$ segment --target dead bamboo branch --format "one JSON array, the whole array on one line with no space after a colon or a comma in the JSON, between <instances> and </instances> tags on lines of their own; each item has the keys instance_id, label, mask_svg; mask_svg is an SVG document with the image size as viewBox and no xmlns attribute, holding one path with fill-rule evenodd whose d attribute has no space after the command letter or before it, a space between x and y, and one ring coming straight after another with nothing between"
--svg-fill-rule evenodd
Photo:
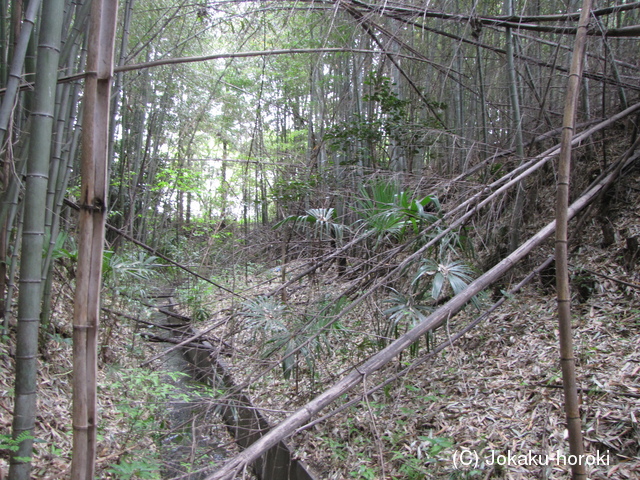
<instances>
[{"instance_id":1,"label":"dead bamboo branch","mask_svg":"<svg viewBox=\"0 0 640 480\"><path fill-rule=\"evenodd\" d=\"M97 444L97 364L99 315L105 228L107 210L108 180L107 144L115 35L118 1L93 0L91 11L87 64L92 73L86 77L84 92L84 111L82 124L81 199L79 218L80 227L77 282L74 303L73 328L73 453L70 477L74 480L94 478Z\"/></svg>"},{"instance_id":2,"label":"dead bamboo branch","mask_svg":"<svg viewBox=\"0 0 640 480\"><path fill-rule=\"evenodd\" d=\"M379 279L362 294L325 325L326 329L359 305L377 290L399 274L412 262L419 258L426 250L434 245L455 228L463 224L500 194L527 176L539 169L559 152L560 146L556 145L510 172L469 199L423 230L418 236L423 236L439 225L445 220L461 210L466 211L463 215L455 220L446 228L415 252L407 257L391 271ZM640 109L640 102L573 137L571 145L578 144L593 134ZM274 295L301 278L313 272L326 262L342 253L348 247L346 246L328 255L294 278L285 283L268 295ZM619 166L617 171L611 169L593 184L595 189L600 184L599 194L617 177L620 168L632 162L625 159L615 165ZM297 354L321 333L318 332L289 352L283 359ZM402 252L412 244L413 240L394 248L381 262L382 263ZM508 180L512 179L494 192L482 199L492 188ZM335 298L344 296L356 289L358 285L354 285ZM252 377L257 379L267 372L263 372ZM359 239L354 239L348 245L356 243ZM251 380L247 380L243 386L247 385ZM517 172L523 172L518 175L514 177ZM272 366L267 371L276 367Z\"/></svg>"}]
</instances>

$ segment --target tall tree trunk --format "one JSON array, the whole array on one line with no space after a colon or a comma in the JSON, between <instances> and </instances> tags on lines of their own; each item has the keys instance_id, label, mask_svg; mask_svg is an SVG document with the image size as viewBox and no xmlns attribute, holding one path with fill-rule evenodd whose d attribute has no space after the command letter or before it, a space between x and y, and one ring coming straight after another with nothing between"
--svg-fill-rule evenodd
<instances>
[{"instance_id":1,"label":"tall tree trunk","mask_svg":"<svg viewBox=\"0 0 640 480\"><path fill-rule=\"evenodd\" d=\"M489 145L488 140L487 111L486 105L487 101L485 91L483 65L483 59L480 46L476 46L476 60L479 92L480 94L478 100L480 105L478 111L481 117L480 123L482 131L482 146L480 150L481 152L481 160L484 160L487 154ZM479 38L481 32L477 32L478 38Z\"/></svg>"},{"instance_id":2,"label":"tall tree trunk","mask_svg":"<svg viewBox=\"0 0 640 480\"><path fill-rule=\"evenodd\" d=\"M227 212L228 204L229 186L227 180L227 168L228 148L228 143L226 140L222 140L223 146L221 167L220 182L219 190L221 198L220 211L220 217L222 222L225 221Z\"/></svg>"},{"instance_id":3,"label":"tall tree trunk","mask_svg":"<svg viewBox=\"0 0 640 480\"><path fill-rule=\"evenodd\" d=\"M109 177L111 174L112 163L115 157L115 143L116 117L118 112L118 108L121 98L121 87L123 83L124 72L119 72L115 77L114 93L112 98L110 124L110 132L108 158L110 159L109 172ZM126 61L126 57L128 49L128 42L130 34L130 29L134 0L126 0L124 8L124 17L118 62L118 66L124 65Z\"/></svg>"},{"instance_id":4,"label":"tall tree trunk","mask_svg":"<svg viewBox=\"0 0 640 480\"><path fill-rule=\"evenodd\" d=\"M13 227L18 210L22 185L14 179L14 181L10 181L3 195L2 202L0 209L0 224L3 228L0 232L1 238L0 243L2 243L4 248L1 252L5 261L9 244L10 233ZM13 164L13 158L6 158L4 162L14 169L18 177L21 178L25 175L26 169L26 160L30 143L28 137L23 137L24 141L19 142L19 150L24 157ZM8 315L11 309L12 297L12 293L8 288L5 296L5 287L0 288L5 302L2 306L1 316L4 316L4 325L5 331L8 327ZM16 235L14 243L13 255L19 251L18 245L20 244L21 235ZM15 267L8 277L7 287L11 285L14 279ZM3 262L0 272L6 275L6 269ZM1 278L0 282L6 282L5 278Z\"/></svg>"},{"instance_id":5,"label":"tall tree trunk","mask_svg":"<svg viewBox=\"0 0 640 480\"><path fill-rule=\"evenodd\" d=\"M524 151L522 131L522 121L520 109L517 74L515 66L514 55L514 39L510 28L506 28L505 32L509 86L509 92L511 108L512 122L512 130L515 136L516 148L517 155L522 159L524 156ZM525 200L524 181L519 183L516 189L516 196L513 207L512 218L510 229L510 251L515 250L520 242L520 231L522 212ZM513 15L513 0L505 0L505 15Z\"/></svg>"},{"instance_id":6,"label":"tall tree trunk","mask_svg":"<svg viewBox=\"0 0 640 480\"><path fill-rule=\"evenodd\" d=\"M6 86L8 71L7 72L8 51L8 47L6 26L8 15L8 0L0 0L0 85Z\"/></svg>"},{"instance_id":7,"label":"tall tree trunk","mask_svg":"<svg viewBox=\"0 0 640 480\"><path fill-rule=\"evenodd\" d=\"M590 14L591 0L584 0L579 24L568 82L564 113L561 148L558 166L556 220L556 276L561 364L565 399L565 411L569 435L570 453L576 458L583 458L584 450L575 368L575 360L573 350L568 262L568 224L569 186L571 167L571 139L574 133L576 113L580 90L580 80L583 70L587 28ZM586 478L585 466L581 461L571 467L573 480Z\"/></svg>"},{"instance_id":8,"label":"tall tree trunk","mask_svg":"<svg viewBox=\"0 0 640 480\"><path fill-rule=\"evenodd\" d=\"M53 260L54 247L57 242L60 228L60 216L70 176L73 169L73 161L79 144L80 130L76 126L78 111L78 99L80 92L80 88L77 84L72 86L71 90L68 94L66 114L58 114L58 121L57 138L62 140L57 141L55 152L52 157L52 163L58 163L56 169L50 169L46 216L45 221L45 231L50 232L47 253L43 265L43 275L44 287L42 298L41 324L45 329L50 322L51 290L53 283ZM80 71L84 69L85 52L83 52L79 63Z\"/></svg>"},{"instance_id":9,"label":"tall tree trunk","mask_svg":"<svg viewBox=\"0 0 640 480\"><path fill-rule=\"evenodd\" d=\"M50 0L44 3L40 29L36 78L35 110L32 114L32 124L29 159L27 165L24 222L20 271L20 291L18 303L18 325L16 343L16 373L13 427L13 439L18 438L26 432L30 436L20 443L18 451L12 456L9 474L9 480L29 480L32 462L23 460L31 457L33 449L33 431L35 424L36 409L38 336L41 298L41 275L47 181L49 161L51 151L58 64L64 6L64 0Z\"/></svg>"},{"instance_id":10,"label":"tall tree trunk","mask_svg":"<svg viewBox=\"0 0 640 480\"><path fill-rule=\"evenodd\" d=\"M110 95L113 72L114 39L117 14L117 0L93 0L92 6L86 77L83 116L80 214L79 253L74 307L73 352L73 455L71 473L72 480L93 480L95 468L97 415L96 393L97 353L101 280L108 187L108 142Z\"/></svg>"}]
</instances>

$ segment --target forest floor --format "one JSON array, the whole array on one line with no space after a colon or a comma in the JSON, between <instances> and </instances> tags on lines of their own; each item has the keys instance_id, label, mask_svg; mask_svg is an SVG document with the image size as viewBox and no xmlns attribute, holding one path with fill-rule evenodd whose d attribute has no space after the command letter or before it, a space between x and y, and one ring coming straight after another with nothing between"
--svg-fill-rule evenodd
<instances>
[{"instance_id":1,"label":"forest floor","mask_svg":"<svg viewBox=\"0 0 640 480\"><path fill-rule=\"evenodd\" d=\"M396 382L367 396L365 400L301 431L290 440L297 453L323 479L560 479L569 478L568 453L559 361L555 292L536 279L451 347L415 366ZM574 338L583 427L591 479L636 479L640 477L640 274L637 263L625 260L626 238L640 236L640 185L637 177L626 178L623 190L610 215L616 230L616 242L603 248L598 223L589 220L583 227L578 248L572 253ZM98 455L99 478L157 478L157 464L162 461L158 447L167 434L161 415L172 394L157 370L139 368L140 363L160 350L140 339L138 326L121 317L106 314L103 324L99 400L101 415ZM217 333L233 345L228 362L239 382L265 372L247 391L274 424L299 408L377 350L380 308L371 303L346 316L310 357L298 356L298 367L285 379L280 364L267 357L260 333L234 321ZM54 330L41 350L34 478L54 479L67 477L71 450L71 287L63 281L56 283ZM348 285L329 270L302 281L286 301L306 313L310 298L320 298ZM14 347L9 339L0 343L0 433L7 435L11 425ZM424 342L416 353L406 352L330 408L336 408L360 396L362 392L429 354ZM280 282L275 265L264 265L243 280L252 297L272 291ZM436 331L430 345L442 343L480 313L471 305ZM553 251L550 241L503 283L505 290ZM135 317L150 319L150 309L122 299L109 301L109 307ZM237 301L217 292L205 300L223 312ZM8 470L6 444L0 459L0 479ZM231 440L220 433L219 448L228 448ZM289 263L290 275L305 262ZM483 298L483 309L490 304L489 294ZM197 326L206 329L206 320Z\"/></svg>"}]
</instances>

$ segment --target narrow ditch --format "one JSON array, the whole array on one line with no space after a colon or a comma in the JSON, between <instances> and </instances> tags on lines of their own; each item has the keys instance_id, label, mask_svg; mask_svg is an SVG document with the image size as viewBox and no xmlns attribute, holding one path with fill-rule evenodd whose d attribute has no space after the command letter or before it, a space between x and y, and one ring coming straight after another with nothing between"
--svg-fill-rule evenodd
<instances>
[{"instance_id":1,"label":"narrow ditch","mask_svg":"<svg viewBox=\"0 0 640 480\"><path fill-rule=\"evenodd\" d=\"M205 478L235 452L226 447L230 440L215 411L207 406L206 395L211 395L210 389L198 382L193 367L186 357L184 349L175 349L162 357L162 369L167 372L165 381L174 386L174 393L167 403L168 429L172 432L162 441L161 452L164 465L160 475L164 479L200 480ZM159 342L163 349L174 345L176 340L181 337L187 319L174 313L173 290L154 295L154 306L157 310L151 318L151 322L163 328L155 327L143 335L150 341Z\"/></svg>"},{"instance_id":2,"label":"narrow ditch","mask_svg":"<svg viewBox=\"0 0 640 480\"><path fill-rule=\"evenodd\" d=\"M163 458L166 466L161 477L169 479L201 480L211 473L228 458L234 454L233 448L225 447L225 439L231 434L238 448L242 450L250 445L271 429L267 420L237 386L224 362L206 339L202 338L185 346L175 350L164 356L164 370L181 374L177 379L167 378L176 388L175 398L167 405L173 434L167 438L163 446ZM286 442L281 441L251 465L258 480L316 480L315 476L303 462L294 458L291 450ZM156 296L154 302L158 311L153 317L153 323L165 327L146 335L147 339L169 345L174 345L197 333L191 325L189 318L176 313L174 300L171 291ZM203 382L223 393L224 401L204 402L201 394Z\"/></svg>"}]
</instances>

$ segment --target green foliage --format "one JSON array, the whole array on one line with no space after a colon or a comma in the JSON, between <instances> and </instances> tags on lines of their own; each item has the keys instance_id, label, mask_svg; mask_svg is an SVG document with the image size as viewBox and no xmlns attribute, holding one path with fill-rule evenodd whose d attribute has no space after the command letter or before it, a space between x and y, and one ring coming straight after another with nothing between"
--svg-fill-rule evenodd
<instances>
[{"instance_id":1,"label":"green foliage","mask_svg":"<svg viewBox=\"0 0 640 480\"><path fill-rule=\"evenodd\" d=\"M127 280L131 280L138 281L151 279L155 274L156 261L159 259L154 256L148 256L143 252L139 252L137 255L133 254L116 254L112 251L105 251L103 257L103 275L105 282L112 281L116 283Z\"/></svg>"},{"instance_id":2,"label":"green foliage","mask_svg":"<svg viewBox=\"0 0 640 480\"><path fill-rule=\"evenodd\" d=\"M321 240L326 240L335 239L339 244L342 240L346 226L335 221L335 210L332 208L319 208L317 209L310 209L306 211L306 215L294 216L290 216L277 223L273 228L279 228L285 224L292 222L301 229L310 229L312 237Z\"/></svg>"},{"instance_id":3,"label":"green foliage","mask_svg":"<svg viewBox=\"0 0 640 480\"><path fill-rule=\"evenodd\" d=\"M105 471L115 476L114 477L119 480L128 480L132 479L151 480L158 480L162 478L159 469L162 462L156 453L151 452L142 458L137 458L132 455L125 455L118 464L113 464Z\"/></svg>"},{"instance_id":4,"label":"green foliage","mask_svg":"<svg viewBox=\"0 0 640 480\"><path fill-rule=\"evenodd\" d=\"M51 234L50 230L45 233L44 246L45 244L45 250L43 253L43 258L48 254L48 249L51 248L51 259L56 260L62 258L70 258L72 254L69 250L65 249L65 244L70 243L77 256L77 251L73 242L69 238L67 232L60 232L57 236L53 245L50 245Z\"/></svg>"},{"instance_id":5,"label":"green foliage","mask_svg":"<svg viewBox=\"0 0 640 480\"><path fill-rule=\"evenodd\" d=\"M153 279L156 273L158 257L148 256L143 252L133 253L129 252L117 254L106 249L103 254L102 269L103 282L106 287L121 293L136 294L144 297L144 282ZM58 261L68 270L71 277L75 277L75 269L78 259L78 250L74 239L65 233L60 233L57 238L52 250L52 259Z\"/></svg>"},{"instance_id":6,"label":"green foliage","mask_svg":"<svg viewBox=\"0 0 640 480\"><path fill-rule=\"evenodd\" d=\"M121 448L129 452L106 470L120 479L159 479L162 460L150 445L160 446L168 420L167 403L178 401L185 402L189 401L189 396L178 391L168 380L176 381L180 376L186 375L176 372L158 372L137 368L127 370L113 369L108 373L107 381L99 385L99 393L102 398L114 398L119 402L115 404L116 414L115 420L119 425L120 436L117 441Z\"/></svg>"},{"instance_id":7,"label":"green foliage","mask_svg":"<svg viewBox=\"0 0 640 480\"><path fill-rule=\"evenodd\" d=\"M358 210L362 218L359 222L364 225L369 235L375 239L374 248L379 246L385 241L402 241L408 233L417 234L429 224L437 221L440 208L439 200L433 196L426 196L421 199L413 199L404 191L400 190L396 184L382 179L360 190L362 198L358 203Z\"/></svg>"},{"instance_id":8,"label":"green foliage","mask_svg":"<svg viewBox=\"0 0 640 480\"><path fill-rule=\"evenodd\" d=\"M324 439L328 445L328 449L333 457L340 461L346 460L348 456L347 446L340 442L332 438L324 438Z\"/></svg>"},{"instance_id":9,"label":"green foliage","mask_svg":"<svg viewBox=\"0 0 640 480\"><path fill-rule=\"evenodd\" d=\"M378 474L377 470L369 466L365 465L360 465L357 470L350 472L350 476L353 478L368 480L374 480L378 478Z\"/></svg>"},{"instance_id":10,"label":"green foliage","mask_svg":"<svg viewBox=\"0 0 640 480\"><path fill-rule=\"evenodd\" d=\"M156 275L157 257L153 256L148 256L143 252L117 254L111 251L105 251L103 255L103 284L109 289L125 295L129 297L142 297L146 296L145 285Z\"/></svg>"},{"instance_id":11,"label":"green foliage","mask_svg":"<svg viewBox=\"0 0 640 480\"><path fill-rule=\"evenodd\" d=\"M283 375L286 379L290 378L292 373L299 370L298 359L302 357L312 375L315 370L315 361L318 356L331 354L331 333L339 332L342 328L339 322L333 322L334 317L344 308L347 299L340 299L336 302L322 301L307 315L302 317L293 312L285 305L278 300L271 297L258 297L244 303L241 314L247 321L247 325L264 342L263 353L265 359L279 353L284 357L281 364ZM293 354L296 349L298 353Z\"/></svg>"},{"instance_id":12,"label":"green foliage","mask_svg":"<svg viewBox=\"0 0 640 480\"><path fill-rule=\"evenodd\" d=\"M390 289L395 293L389 298L384 301L392 306L384 310L384 314L388 316L388 329L384 336L388 338L392 336L396 338L403 333L419 323L432 311L431 307L424 305L418 303L422 299L422 295L405 296L394 289ZM411 347L412 353L418 353L413 351L417 346L417 344ZM404 328L401 332L400 326L404 324Z\"/></svg>"},{"instance_id":13,"label":"green foliage","mask_svg":"<svg viewBox=\"0 0 640 480\"><path fill-rule=\"evenodd\" d=\"M370 93L363 96L363 100L370 103L371 107L366 114L352 114L350 119L339 123L328 130L326 136L335 150L341 150L353 155L346 163L354 164L363 159L375 161L371 156L374 150L380 152L392 141L413 153L420 147L430 144L429 140L415 141L415 134L418 130L436 127L438 123L432 118L417 124L410 122L410 100L400 98L394 90L394 85L388 77L378 75L376 72L370 72L363 83L369 87ZM442 108L446 106L434 102L431 106L435 108Z\"/></svg>"},{"instance_id":14,"label":"green foliage","mask_svg":"<svg viewBox=\"0 0 640 480\"><path fill-rule=\"evenodd\" d=\"M433 437L419 436L420 443L415 446L415 455L408 455L406 449L393 450L392 460L400 464L397 471L402 479L415 480L421 480L429 478L429 463L435 461L437 456L444 450L453 446L455 443L450 439L442 437Z\"/></svg>"},{"instance_id":15,"label":"green foliage","mask_svg":"<svg viewBox=\"0 0 640 480\"><path fill-rule=\"evenodd\" d=\"M186 306L188 310L191 319L197 322L202 322L207 320L212 317L212 312L209 306L209 301L208 296L212 294L212 285L202 279L198 279L187 287L178 289L178 295L180 304Z\"/></svg>"},{"instance_id":16,"label":"green foliage","mask_svg":"<svg viewBox=\"0 0 640 480\"><path fill-rule=\"evenodd\" d=\"M425 319L428 314L432 311L432 307L423 303L427 294L432 299L432 303L439 300L443 295L451 292L454 296L462 292L473 279L473 270L466 264L460 261L437 262L431 259L423 259L411 283L411 290L409 294L403 294L392 288L393 295L383 302L391 305L382 312L387 316L387 330L382 338L398 337ZM410 355L417 355L419 348L419 341L410 346ZM426 335L427 348L432 341L432 335L430 331ZM479 299L475 296L471 299L475 306L479 309Z\"/></svg>"},{"instance_id":17,"label":"green foliage","mask_svg":"<svg viewBox=\"0 0 640 480\"><path fill-rule=\"evenodd\" d=\"M379 76L374 72L370 72L364 83L370 87L372 93L364 96L363 99L375 105L372 114L368 116L359 114L352 115L354 119L340 123L328 131L327 137L334 141L335 147L344 149L357 141L379 143L390 139L401 140L403 123L407 115L406 108L410 101L400 99L396 93L392 91L392 83L388 77Z\"/></svg>"},{"instance_id":18,"label":"green foliage","mask_svg":"<svg viewBox=\"0 0 640 480\"><path fill-rule=\"evenodd\" d=\"M451 447L456 443L452 440L447 438L441 437L432 437L420 436L418 437L422 442L418 450L419 454L418 456L424 455L428 458L433 458L441 452L446 449Z\"/></svg>"},{"instance_id":19,"label":"green foliage","mask_svg":"<svg viewBox=\"0 0 640 480\"><path fill-rule=\"evenodd\" d=\"M422 264L419 268L413 280L412 285L417 286L424 277L431 277L431 296L434 300L438 300L447 289L447 285L450 288L454 296L462 292L473 279L473 272L471 268L461 261L441 262L437 262L431 259L423 259ZM476 298L474 296L473 302L479 308Z\"/></svg>"},{"instance_id":20,"label":"green foliage","mask_svg":"<svg viewBox=\"0 0 640 480\"><path fill-rule=\"evenodd\" d=\"M433 310L430 306L420 304L424 296L425 292L421 292L408 296L403 295L393 289L392 290L396 293L384 301L392 305L383 312L388 316L387 325L387 332L383 338L397 338L424 320L429 313ZM409 350L410 356L418 356L420 345L420 339L410 346ZM427 332L425 335L426 344L428 349L433 341L432 332Z\"/></svg>"},{"instance_id":21,"label":"green foliage","mask_svg":"<svg viewBox=\"0 0 640 480\"><path fill-rule=\"evenodd\" d=\"M293 179L278 178L273 184L271 191L271 199L284 204L292 204L312 195L313 191L317 184L317 179L313 176L305 181L293 178Z\"/></svg>"},{"instance_id":22,"label":"green foliage","mask_svg":"<svg viewBox=\"0 0 640 480\"><path fill-rule=\"evenodd\" d=\"M190 168L171 165L162 166L156 176L156 181L150 187L153 192L158 191L169 190L175 187L184 192L198 193L202 192L205 187L204 175L202 170L197 170Z\"/></svg>"},{"instance_id":23,"label":"green foliage","mask_svg":"<svg viewBox=\"0 0 640 480\"><path fill-rule=\"evenodd\" d=\"M32 440L35 438L29 431L23 431L15 440L9 435L0 433L0 451L5 450L9 452L14 453L18 451L22 442L28 440ZM15 456L14 459L19 462L30 462L32 457L27 457Z\"/></svg>"},{"instance_id":24,"label":"green foliage","mask_svg":"<svg viewBox=\"0 0 640 480\"><path fill-rule=\"evenodd\" d=\"M262 335L267 336L274 332L287 331L285 319L288 314L288 309L286 305L271 297L260 296L244 303L241 315L248 319L248 326L254 331L260 332Z\"/></svg>"}]
</instances>

